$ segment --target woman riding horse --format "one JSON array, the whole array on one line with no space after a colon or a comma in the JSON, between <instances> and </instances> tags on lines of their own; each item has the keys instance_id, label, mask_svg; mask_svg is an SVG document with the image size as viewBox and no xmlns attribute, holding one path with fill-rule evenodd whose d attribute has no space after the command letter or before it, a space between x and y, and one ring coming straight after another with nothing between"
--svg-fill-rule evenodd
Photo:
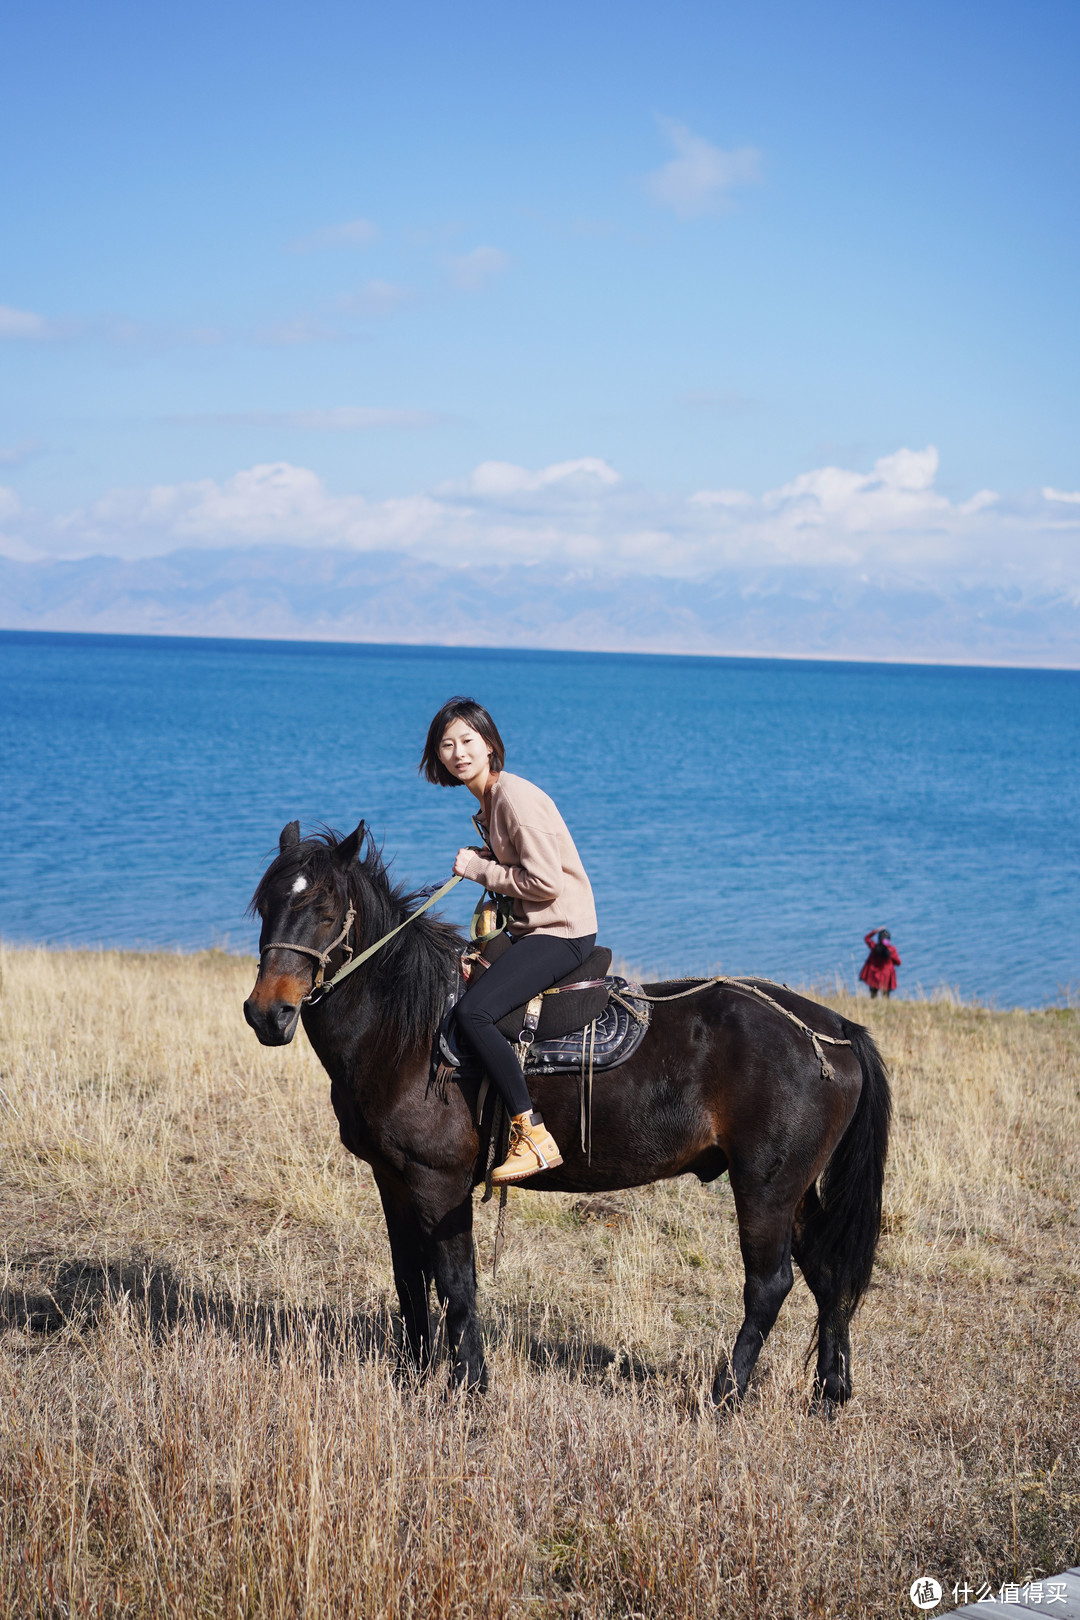
<instances>
[{"instance_id":1,"label":"woman riding horse","mask_svg":"<svg viewBox=\"0 0 1080 1620\"><path fill-rule=\"evenodd\" d=\"M466 785L482 807L474 821L485 842L483 848L459 848L453 872L482 884L487 891L513 898L513 914L506 928L514 946L471 982L456 1009L457 1029L501 1094L511 1121L508 1157L490 1177L495 1184L513 1183L562 1164L562 1154L533 1104L515 1049L499 1031L497 1021L577 969L594 948L597 926L592 890L569 831L553 801L539 787L504 770L505 747L489 712L470 698L455 697L441 707L429 729L420 768L428 781L443 786Z\"/></svg>"},{"instance_id":2,"label":"woman riding horse","mask_svg":"<svg viewBox=\"0 0 1080 1620\"><path fill-rule=\"evenodd\" d=\"M743 1319L730 1353L716 1368L712 1397L722 1407L741 1398L799 1266L817 1304L817 1396L827 1407L841 1404L851 1393L850 1319L870 1280L880 1225L890 1110L888 1077L869 1031L785 987L749 980L707 979L642 987L654 1005L648 1031L630 1059L595 1076L593 1153L578 1141L578 1094L571 1076L541 1073L533 1081L534 1093L562 1146L564 1161L534 1175L531 1190L582 1195L691 1175L706 1183L729 1176L744 1266ZM450 986L458 983L464 939L423 907L423 896L395 888L363 823L344 839L329 831L302 838L298 822L289 822L252 901L261 923L259 972L243 1013L264 1046L291 1042L301 1022L329 1078L343 1145L370 1165L382 1199L407 1350L420 1366L430 1365L436 1341L428 1308L431 1284L439 1295L453 1382L483 1389L487 1374L476 1295L472 1192L484 1180L490 1122L478 1121L472 1084L433 1085L433 1045ZM332 988L348 961L364 965ZM530 952L527 935L505 954Z\"/></svg>"}]
</instances>

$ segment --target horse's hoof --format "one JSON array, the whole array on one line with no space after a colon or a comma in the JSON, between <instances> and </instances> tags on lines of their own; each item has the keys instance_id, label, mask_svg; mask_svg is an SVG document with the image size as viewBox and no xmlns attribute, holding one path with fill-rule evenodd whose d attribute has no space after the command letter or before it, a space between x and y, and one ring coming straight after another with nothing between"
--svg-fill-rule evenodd
<instances>
[{"instance_id":1,"label":"horse's hoof","mask_svg":"<svg viewBox=\"0 0 1080 1620\"><path fill-rule=\"evenodd\" d=\"M832 1421L838 1417L844 1405L850 1397L850 1388L834 1375L829 1374L824 1382L816 1381L809 1405L810 1412L819 1416L826 1421Z\"/></svg>"},{"instance_id":2,"label":"horse's hoof","mask_svg":"<svg viewBox=\"0 0 1080 1620\"><path fill-rule=\"evenodd\" d=\"M481 1397L486 1395L488 1387L488 1375L486 1365L475 1372L465 1368L455 1368L452 1372L447 1390L448 1397Z\"/></svg>"},{"instance_id":3,"label":"horse's hoof","mask_svg":"<svg viewBox=\"0 0 1080 1620\"><path fill-rule=\"evenodd\" d=\"M723 1368L717 1375L712 1386L712 1404L718 1415L732 1412L738 1407L740 1400L738 1389L727 1368Z\"/></svg>"},{"instance_id":4,"label":"horse's hoof","mask_svg":"<svg viewBox=\"0 0 1080 1620\"><path fill-rule=\"evenodd\" d=\"M808 1415L815 1417L826 1423L831 1423L839 1416L841 1405L820 1392L816 1391L811 1397L808 1406Z\"/></svg>"}]
</instances>

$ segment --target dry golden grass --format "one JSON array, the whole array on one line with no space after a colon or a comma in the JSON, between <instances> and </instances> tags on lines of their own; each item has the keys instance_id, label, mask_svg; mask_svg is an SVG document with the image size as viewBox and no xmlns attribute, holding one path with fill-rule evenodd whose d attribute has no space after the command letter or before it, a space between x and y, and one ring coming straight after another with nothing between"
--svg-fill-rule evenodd
<instances>
[{"instance_id":1,"label":"dry golden grass","mask_svg":"<svg viewBox=\"0 0 1080 1620\"><path fill-rule=\"evenodd\" d=\"M728 1187L680 1183L592 1201L514 1192L509 1245L498 1280L481 1285L493 1383L486 1401L446 1397L443 1374L417 1387L395 1370L389 1257L371 1174L339 1148L326 1079L303 1039L280 1051L261 1050L239 1015L253 968L219 953L191 957L1 951L0 1181L5 1263L0 1309L0 1610L4 1615L359 1616L909 1616L907 1589L916 1572L976 1584L1049 1574L1076 1560L1080 1524L1077 1185L1080 1133L1080 1019L1074 1012L1003 1014L949 1004L859 1002L894 1072L896 1120L877 1279L855 1323L855 1400L831 1425L808 1413L803 1358L812 1319L810 1295L797 1281L742 1411L720 1423L701 1407L714 1356L739 1326L741 1269ZM492 1207L479 1212L480 1265L490 1267Z\"/></svg>"}]
</instances>

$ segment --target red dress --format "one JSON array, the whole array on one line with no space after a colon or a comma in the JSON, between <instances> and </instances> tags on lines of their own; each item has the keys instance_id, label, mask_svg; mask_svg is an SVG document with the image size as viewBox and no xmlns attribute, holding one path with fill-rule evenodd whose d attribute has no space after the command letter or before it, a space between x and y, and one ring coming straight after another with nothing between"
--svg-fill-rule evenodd
<instances>
[{"instance_id":1,"label":"red dress","mask_svg":"<svg viewBox=\"0 0 1080 1620\"><path fill-rule=\"evenodd\" d=\"M864 982L872 989L891 992L897 985L896 967L902 962L894 946L886 940L879 945L876 940L876 931L872 930L865 937L865 943L871 950L859 974L859 979Z\"/></svg>"}]
</instances>

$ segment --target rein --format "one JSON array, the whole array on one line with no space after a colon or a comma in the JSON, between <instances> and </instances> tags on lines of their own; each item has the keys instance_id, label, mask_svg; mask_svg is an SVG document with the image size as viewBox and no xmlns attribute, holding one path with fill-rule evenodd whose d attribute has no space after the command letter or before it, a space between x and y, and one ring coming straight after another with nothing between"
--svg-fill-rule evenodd
<instances>
[{"instance_id":1,"label":"rein","mask_svg":"<svg viewBox=\"0 0 1080 1620\"><path fill-rule=\"evenodd\" d=\"M313 957L319 964L314 982L302 1001L313 1005L325 998L344 978L373 956L404 928L448 893L463 877L459 874L447 881L402 922L356 956L347 942L356 914L355 909L350 902L342 930L324 952L311 947L287 942L271 942L261 947L260 958L268 951L275 949L295 951ZM346 961L329 980L324 983L324 976L329 957L342 944L348 954Z\"/></svg>"},{"instance_id":2,"label":"rein","mask_svg":"<svg viewBox=\"0 0 1080 1620\"><path fill-rule=\"evenodd\" d=\"M696 994L716 985L721 985L738 992L756 996L787 1019L809 1038L821 1065L822 1077L830 1080L835 1078L835 1071L822 1050L822 1044L851 1047L854 1043L849 1039L832 1037L818 1032L768 994L752 981L729 976L718 975L701 982L691 982L691 988L663 996L647 995L641 991L641 999L651 1003L667 1002Z\"/></svg>"},{"instance_id":3,"label":"rein","mask_svg":"<svg viewBox=\"0 0 1080 1620\"><path fill-rule=\"evenodd\" d=\"M436 903L464 878L457 873L433 893L414 912L357 956L347 942L357 913L350 902L341 931L325 950L289 942L270 941L260 949L260 959L269 950L282 949L310 956L319 964L312 986L301 1001L314 1005L332 992L342 980L372 957L408 925ZM667 995L659 996L636 992L642 1000L656 1004L682 999L721 984L736 992L758 997L807 1036L820 1063L823 1079L835 1079L835 1072L823 1050L823 1045L852 1047L852 1040L825 1035L815 1030L751 980L718 974L703 981L691 981L689 988ZM327 982L323 981L330 956L342 944L347 952L347 960ZM579 990L598 986L605 981L582 981L565 987L554 987L540 994L557 994L564 990ZM540 996L529 1003L528 1011L533 1013L531 1029L524 1045L530 1044L538 1021Z\"/></svg>"}]
</instances>

